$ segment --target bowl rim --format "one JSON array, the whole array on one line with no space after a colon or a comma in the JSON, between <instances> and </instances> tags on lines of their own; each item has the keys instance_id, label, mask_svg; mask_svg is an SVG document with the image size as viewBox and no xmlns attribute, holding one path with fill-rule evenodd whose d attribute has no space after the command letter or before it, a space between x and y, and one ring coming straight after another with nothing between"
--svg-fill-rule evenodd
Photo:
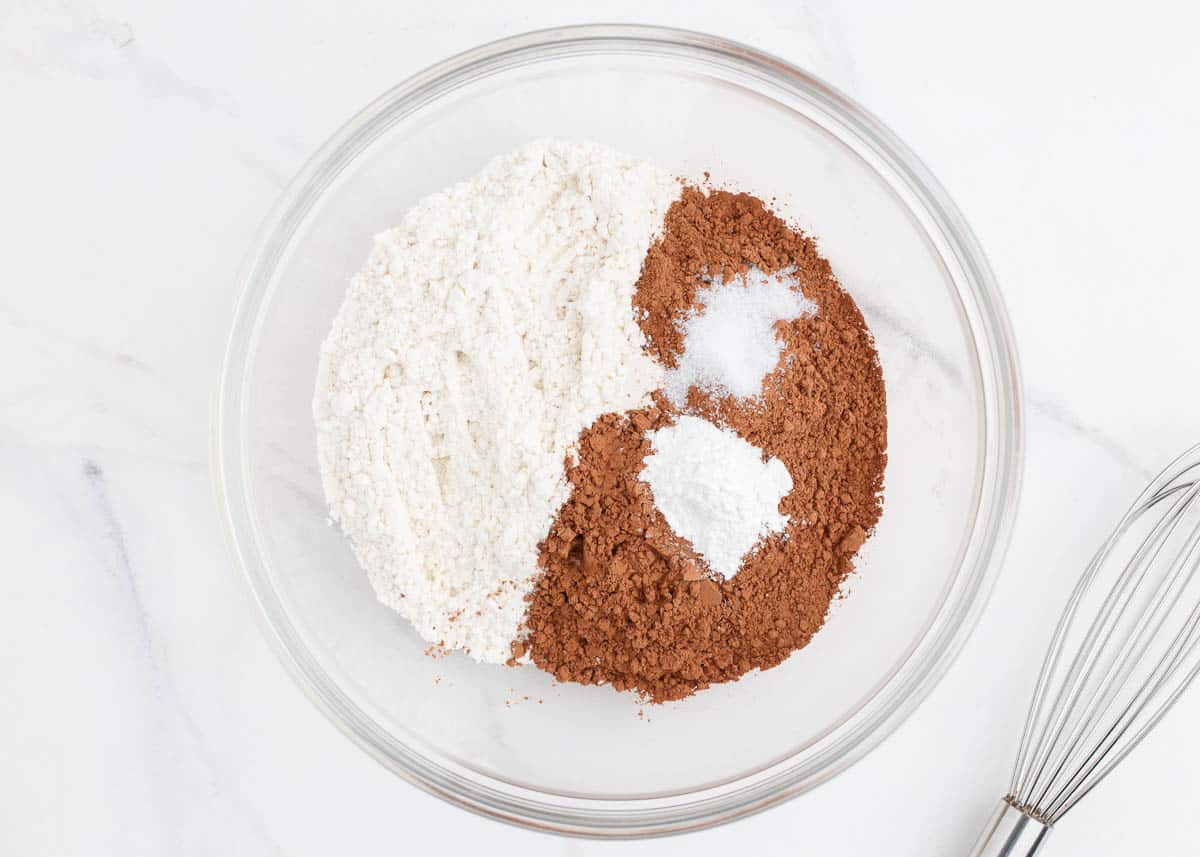
<instances>
[{"instance_id":1,"label":"bowl rim","mask_svg":"<svg viewBox=\"0 0 1200 857\"><path fill-rule=\"evenodd\" d=\"M784 60L741 43L698 32L646 25L596 24L543 29L493 41L443 60L387 90L348 120L301 168L264 220L244 260L239 278L241 286L213 410L211 471L226 542L265 637L295 682L333 724L386 768L424 790L473 812L532 829L599 838L635 838L708 828L752 814L808 791L847 769L890 735L930 693L963 647L988 600L1008 545L1022 480L1023 416L1020 372L1011 328L995 278L975 236L940 184L904 143L856 102L813 75ZM983 383L983 459L975 518L962 552L959 569L937 613L907 657L849 717L811 746L827 745L806 763L789 765L794 756L727 784L650 799L579 798L535 791L488 778L448 760L432 760L397 741L336 688L302 642L271 587L258 546L244 475L244 380L249 374L271 273L315 202L349 163L389 127L430 102L482 76L530 61L601 54L682 54L757 77L834 116L870 155L888 166L937 231L940 252L960 265L972 304L961 307L973 332L978 375ZM953 615L949 625L938 621L946 612Z\"/></svg>"}]
</instances>

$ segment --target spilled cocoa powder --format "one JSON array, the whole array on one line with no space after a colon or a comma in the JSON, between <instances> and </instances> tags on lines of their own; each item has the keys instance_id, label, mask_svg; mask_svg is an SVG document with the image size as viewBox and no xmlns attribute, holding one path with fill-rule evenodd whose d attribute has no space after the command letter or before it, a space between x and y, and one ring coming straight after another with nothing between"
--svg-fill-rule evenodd
<instances>
[{"instance_id":1,"label":"spilled cocoa powder","mask_svg":"<svg viewBox=\"0 0 1200 857\"><path fill-rule=\"evenodd\" d=\"M843 579L853 570L853 558L879 519L886 454L885 388L873 340L854 301L840 287L813 240L792 228L752 195L687 188L667 214L663 237L648 251L634 300L651 355L666 366L675 366L684 345L678 323L695 310L703 277L739 275L755 265L768 274L792 267L805 296L818 304L817 316L776 323L785 353L758 400L739 400L690 389L686 410L728 428L786 465L794 485L779 505L790 521L784 532L761 541L731 579L713 574L687 541L674 535L638 475L651 448L645 433L672 423L679 413L658 393L653 407L600 417L581 437L577 461L566 463L572 490L540 548L541 578L530 597L525 640L514 644L514 657L529 652L534 662L563 681L612 685L658 702L682 698L714 683L733 680L753 669L777 665L816 634Z\"/></svg>"}]
</instances>

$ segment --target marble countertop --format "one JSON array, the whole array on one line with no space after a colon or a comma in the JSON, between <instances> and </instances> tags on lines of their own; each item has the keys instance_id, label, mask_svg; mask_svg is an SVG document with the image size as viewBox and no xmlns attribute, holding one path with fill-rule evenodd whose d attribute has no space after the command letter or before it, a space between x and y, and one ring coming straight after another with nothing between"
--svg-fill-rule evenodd
<instances>
[{"instance_id":1,"label":"marble countertop","mask_svg":"<svg viewBox=\"0 0 1200 857\"><path fill-rule=\"evenodd\" d=\"M9 122L0 142L7 169L0 207L5 285L0 294L0 433L7 570L0 585L0 852L25 855L265 855L376 854L469 849L545 855L774 853L927 855L965 853L1006 778L1040 654L1069 582L1144 480L1200 435L1199 256L1193 252L1200 135L1198 13L1183 4L1000 3L709 2L370 2L154 3L143 0L9 0L0 6L0 105ZM236 294L236 269L258 223L297 167L353 111L390 85L444 56L505 34L598 18L672 24L742 39L810 68L876 112L925 160L962 208L989 255L1006 297L1020 348L1028 398L1025 492L1006 567L980 626L943 683L891 738L848 772L802 799L712 832L620 846L551 838L470 816L399 781L341 736L301 695L264 641L225 551L209 476L209 431L214 387ZM1054 855L1178 854L1200 851L1198 691L1055 833Z\"/></svg>"}]
</instances>

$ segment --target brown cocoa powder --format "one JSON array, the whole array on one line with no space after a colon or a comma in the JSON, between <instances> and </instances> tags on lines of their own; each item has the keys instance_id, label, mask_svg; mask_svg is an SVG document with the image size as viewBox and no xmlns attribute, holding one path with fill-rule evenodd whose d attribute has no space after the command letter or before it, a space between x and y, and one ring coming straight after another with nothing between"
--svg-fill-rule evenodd
<instances>
[{"instance_id":1,"label":"brown cocoa powder","mask_svg":"<svg viewBox=\"0 0 1200 857\"><path fill-rule=\"evenodd\" d=\"M681 698L711 684L736 679L751 669L775 666L809 641L822 625L829 606L880 515L886 443L886 408L882 375L871 336L854 301L840 287L813 240L788 225L752 195L687 188L666 216L663 238L650 248L634 299L651 355L667 366L675 366L684 344L677 324L694 309L702 275L731 277L755 266L769 273L794 266L803 294L818 304L817 316L777 324L785 355L757 403L715 397L692 388L686 409L731 429L787 466L794 485L779 507L791 520L783 533L763 541L730 580L711 573L687 541L676 537L654 504L650 488L637 477L651 448L645 432L671 423L678 414L659 393L654 407L602 417L582 435L577 461L566 463L572 491L539 551L543 574L530 598L525 641L513 645L515 658L529 651L534 662L563 681L612 684L617 690L632 689L654 703Z\"/></svg>"}]
</instances>

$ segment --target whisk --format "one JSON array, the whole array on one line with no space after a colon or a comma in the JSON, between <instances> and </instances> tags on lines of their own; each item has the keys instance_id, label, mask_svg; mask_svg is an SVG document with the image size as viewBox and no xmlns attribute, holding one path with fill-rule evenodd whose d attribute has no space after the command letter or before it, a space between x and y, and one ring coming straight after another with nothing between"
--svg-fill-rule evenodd
<instances>
[{"instance_id":1,"label":"whisk","mask_svg":"<svg viewBox=\"0 0 1200 857\"><path fill-rule=\"evenodd\" d=\"M1133 750L1177 700L1200 669L1200 459L1199 444L1171 463L1139 496L1088 565L1069 600L1052 638L1032 699L1009 790L971 853L972 857L1032 857L1040 851L1053 827Z\"/></svg>"}]
</instances>

